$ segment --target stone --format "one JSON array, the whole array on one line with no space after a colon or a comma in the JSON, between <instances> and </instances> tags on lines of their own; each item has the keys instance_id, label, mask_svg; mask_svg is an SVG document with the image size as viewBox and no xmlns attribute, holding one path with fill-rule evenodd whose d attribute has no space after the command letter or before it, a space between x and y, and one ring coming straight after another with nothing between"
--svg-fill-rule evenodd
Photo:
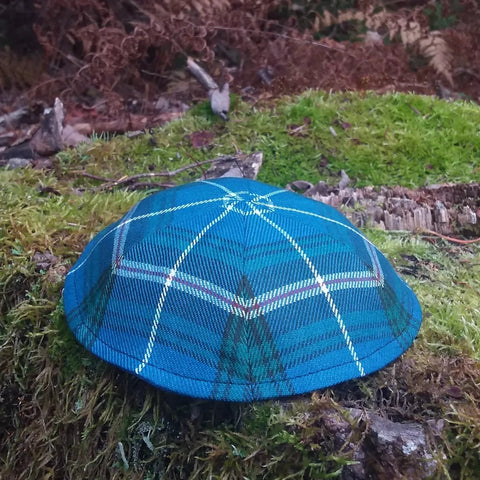
<instances>
[{"instance_id":1,"label":"stone","mask_svg":"<svg viewBox=\"0 0 480 480\"><path fill-rule=\"evenodd\" d=\"M426 433L422 425L413 422L405 423L395 422L371 413L368 418L370 423L368 437L371 448L367 452L367 462L375 465L374 469L378 472L382 472L380 476L374 477L379 479L398 480L406 478L414 480L422 480L430 477L436 472L437 464L428 448Z\"/></svg>"}]
</instances>

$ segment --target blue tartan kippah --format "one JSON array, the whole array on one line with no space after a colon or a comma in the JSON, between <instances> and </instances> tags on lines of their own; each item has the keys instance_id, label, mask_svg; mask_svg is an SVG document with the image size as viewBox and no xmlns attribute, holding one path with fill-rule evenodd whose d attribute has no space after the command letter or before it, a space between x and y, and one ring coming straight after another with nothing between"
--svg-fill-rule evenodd
<instances>
[{"instance_id":1,"label":"blue tartan kippah","mask_svg":"<svg viewBox=\"0 0 480 480\"><path fill-rule=\"evenodd\" d=\"M142 200L121 219L105 229L92 240L67 276L64 292L64 304L68 322L78 341L99 357L159 387L195 397L235 401L246 401L304 393L374 372L395 359L411 345L421 325L421 310L415 295L373 244L341 214L331 207L291 192L246 179L224 178L188 184L161 192Z\"/></svg>"}]
</instances>

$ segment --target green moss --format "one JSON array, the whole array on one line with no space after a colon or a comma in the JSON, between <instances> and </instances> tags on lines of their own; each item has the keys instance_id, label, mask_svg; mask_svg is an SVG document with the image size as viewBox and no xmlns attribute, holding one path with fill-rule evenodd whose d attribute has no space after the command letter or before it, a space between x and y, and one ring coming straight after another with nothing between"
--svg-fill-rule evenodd
<instances>
[{"instance_id":1,"label":"green moss","mask_svg":"<svg viewBox=\"0 0 480 480\"><path fill-rule=\"evenodd\" d=\"M303 403L303 412L297 416L290 407L281 407L276 403L269 403L250 408L245 415L243 428L234 429L230 426L206 431L202 440L206 445L198 448L198 466L194 478L235 479L239 478L260 479L276 479L313 478L317 479L338 478L342 471L342 466L354 463L347 454L332 454L333 445L317 443L322 435L322 424L315 420L305 421L305 409L310 408ZM262 418L265 424L262 428L257 428Z\"/></svg>"},{"instance_id":2,"label":"green moss","mask_svg":"<svg viewBox=\"0 0 480 480\"><path fill-rule=\"evenodd\" d=\"M261 150L265 158L258 180L280 186L297 179L337 182L341 168L360 185L404 185L412 187L443 181L480 181L480 108L465 102L448 103L428 97L398 94L381 97L370 94L308 92L301 96L258 109L236 99L229 123L213 117L206 103L199 105L181 119L134 140L122 136L101 139L57 155L54 170L0 170L0 425L4 440L0 445L0 476L7 478L73 478L162 479L209 478L336 478L352 460L352 452L333 444L322 418L326 411L344 415L343 405L372 409L401 421L445 418L448 422L442 439L436 441L442 475L452 478L474 479L480 464L478 457L480 329L478 322L480 311L480 246L457 247L441 240L430 241L418 235L372 230L366 232L417 293L424 312L424 322L417 343L399 361L370 377L329 389L318 396L240 406L197 402L166 394L98 360L78 344L68 328L60 301L64 275L92 237L156 188L134 191L118 188L99 190L104 181L85 177L84 172L109 180L146 172L171 170L220 155ZM198 149L191 147L190 134L201 129L213 133L211 145ZM174 177L153 179L178 184L199 178L203 168L194 167ZM39 268L34 259L35 253L50 252L56 257L52 264ZM358 441L364 430L355 424L351 441ZM127 466L119 453L119 441L124 451Z\"/></svg>"},{"instance_id":3,"label":"green moss","mask_svg":"<svg viewBox=\"0 0 480 480\"><path fill-rule=\"evenodd\" d=\"M234 154L237 147L246 154L260 149L264 154L264 164L258 180L282 186L294 179L337 181L340 170L344 169L360 185L403 185L412 187L448 181L468 182L480 180L478 161L480 153L480 108L476 104L465 102L447 102L430 97L401 94L385 95L345 93L329 94L310 91L297 98L281 101L273 112L272 107L261 110L253 109L244 103L238 102L231 114L231 120L226 123L211 115L206 104L199 105L183 118L160 129L153 134L131 140L124 137L118 137L108 142L97 141L92 145L79 147L74 153L60 153L62 170L67 176L71 170L85 168L90 173L114 178L149 171L172 170L180 166L226 154ZM214 139L208 148L194 149L189 140L189 133L206 129L214 134ZM177 181L184 182L197 178L202 171L198 169L182 175ZM77 184L92 185L79 177ZM302 127L295 134L291 131L296 127Z\"/></svg>"},{"instance_id":4,"label":"green moss","mask_svg":"<svg viewBox=\"0 0 480 480\"><path fill-rule=\"evenodd\" d=\"M480 310L480 245L458 247L442 240L432 243L416 235L409 233L387 232L377 230L368 232L370 238L388 257L398 271L403 273L405 278L418 297L423 309L424 321L421 332L421 337L437 353L446 353L453 355L466 353L480 362L480 326L478 321Z\"/></svg>"}]
</instances>

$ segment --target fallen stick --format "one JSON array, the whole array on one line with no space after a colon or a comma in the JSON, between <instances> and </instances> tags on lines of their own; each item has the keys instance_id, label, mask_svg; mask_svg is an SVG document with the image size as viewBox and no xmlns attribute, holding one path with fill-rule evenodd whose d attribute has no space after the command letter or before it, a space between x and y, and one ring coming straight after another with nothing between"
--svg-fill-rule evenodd
<instances>
[{"instance_id":1,"label":"fallen stick","mask_svg":"<svg viewBox=\"0 0 480 480\"><path fill-rule=\"evenodd\" d=\"M24 107L14 111L0 116L0 127L12 128L16 128L23 119L29 115L29 110Z\"/></svg>"},{"instance_id":2,"label":"fallen stick","mask_svg":"<svg viewBox=\"0 0 480 480\"><path fill-rule=\"evenodd\" d=\"M142 173L129 176L125 176L118 179L110 179L85 172L80 172L76 171L71 173L76 173L82 176L96 180L105 182L101 185L92 189L92 191L96 192L108 190L118 187L128 186L142 179L164 177L169 178L173 177L182 172L190 169L200 167L207 164L213 164L221 162L230 161L236 158L236 157L228 155L226 156L222 156L212 159L193 163L183 166L171 171L151 172ZM146 185L142 184L142 188Z\"/></svg>"},{"instance_id":3,"label":"fallen stick","mask_svg":"<svg viewBox=\"0 0 480 480\"><path fill-rule=\"evenodd\" d=\"M213 78L199 65L190 57L187 60L187 68L192 74L207 91L210 100L210 104L213 112L225 120L229 120L227 116L230 106L229 84L227 82L220 88Z\"/></svg>"},{"instance_id":4,"label":"fallen stick","mask_svg":"<svg viewBox=\"0 0 480 480\"><path fill-rule=\"evenodd\" d=\"M431 230L424 230L419 233L433 235L453 243L455 243L463 245L468 245L476 243L480 243L480 237L478 238L466 240L462 239L458 239L453 237L447 236Z\"/></svg>"},{"instance_id":5,"label":"fallen stick","mask_svg":"<svg viewBox=\"0 0 480 480\"><path fill-rule=\"evenodd\" d=\"M38 127L32 138L20 144L8 148L0 153L0 165L6 164L8 159L17 158L22 158L32 160L41 157L48 157L60 151L64 148L64 142L62 137L64 117L65 113L63 103L56 97L53 108L46 109Z\"/></svg>"},{"instance_id":6,"label":"fallen stick","mask_svg":"<svg viewBox=\"0 0 480 480\"><path fill-rule=\"evenodd\" d=\"M195 62L192 58L188 57L187 60L187 68L202 86L209 92L210 90L219 89L219 85L215 81L202 67Z\"/></svg>"}]
</instances>

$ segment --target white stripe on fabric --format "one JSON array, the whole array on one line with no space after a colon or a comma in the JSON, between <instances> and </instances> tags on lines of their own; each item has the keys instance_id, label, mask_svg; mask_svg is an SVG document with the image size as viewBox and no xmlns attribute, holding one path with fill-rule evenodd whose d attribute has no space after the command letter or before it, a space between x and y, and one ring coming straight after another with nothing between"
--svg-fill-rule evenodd
<instances>
[{"instance_id":1,"label":"white stripe on fabric","mask_svg":"<svg viewBox=\"0 0 480 480\"><path fill-rule=\"evenodd\" d=\"M372 267L375 275L378 280L378 282L383 288L384 284L384 275L379 260L376 247L369 242L365 242L366 247L371 259L372 263Z\"/></svg>"},{"instance_id":2,"label":"white stripe on fabric","mask_svg":"<svg viewBox=\"0 0 480 480\"><path fill-rule=\"evenodd\" d=\"M115 235L113 244L112 255L112 263L115 269L116 260L122 256L125 243L127 237L130 223L122 223L126 228L120 228L115 230ZM125 218L126 220L130 219L133 215L137 208L138 204L136 204L127 214Z\"/></svg>"},{"instance_id":3,"label":"white stripe on fabric","mask_svg":"<svg viewBox=\"0 0 480 480\"><path fill-rule=\"evenodd\" d=\"M182 272L178 272L173 280L171 287L209 302L229 312L232 304L235 303L235 294L219 286L201 278ZM165 284L167 280L170 270L169 268L123 259L121 267L117 270L117 275L128 278Z\"/></svg>"},{"instance_id":4,"label":"white stripe on fabric","mask_svg":"<svg viewBox=\"0 0 480 480\"><path fill-rule=\"evenodd\" d=\"M170 287L206 301L226 311L234 313L249 319L254 319L261 313L265 314L288 305L319 295L322 291L315 279L311 278L285 285L262 294L252 299L246 299L238 298L235 294L220 286L199 277L178 271ZM126 278L165 284L168 279L170 268L124 259L116 271L117 275ZM373 278L370 271L356 271L325 275L323 279L326 284L331 283L328 291L337 291L352 288L373 288L379 286L379 282ZM253 309L258 304L260 308Z\"/></svg>"},{"instance_id":5,"label":"white stripe on fabric","mask_svg":"<svg viewBox=\"0 0 480 480\"><path fill-rule=\"evenodd\" d=\"M316 280L311 278L285 285L262 294L252 299L246 299L238 298L235 294L220 286L199 277L178 271L170 287L206 301L226 311L235 313L249 319L254 319L261 313L267 313L299 301L313 297L322 293L321 288L317 286ZM170 268L124 259L116 272L117 275L126 278L165 284L167 281ZM352 288L373 288L379 286L379 282L372 278L371 272L365 271L343 272L336 274L330 274L323 277L325 284L334 283L328 287L330 292ZM252 309L256 305L260 305L260 308ZM342 279L350 279L343 282Z\"/></svg>"},{"instance_id":6,"label":"white stripe on fabric","mask_svg":"<svg viewBox=\"0 0 480 480\"><path fill-rule=\"evenodd\" d=\"M233 208L235 204L231 204L217 217L202 229L182 253L178 258L171 270L160 295L153 321L146 350L143 358L140 364L135 368L135 372L138 374L143 370L148 363L151 356L158 329L160 318L169 288L170 288L173 279L176 275L179 268L187 256L209 230L215 225L226 217Z\"/></svg>"},{"instance_id":7,"label":"white stripe on fabric","mask_svg":"<svg viewBox=\"0 0 480 480\"><path fill-rule=\"evenodd\" d=\"M302 300L304 300L324 293L321 286L314 287L318 283L316 278L312 278L281 287L277 289L264 293L251 302L250 308L254 303L261 305L261 312L264 314ZM353 288L373 288L378 286L378 282L371 278L371 273L366 271L348 272L345 274L352 280L335 283L327 287L330 291L338 291ZM340 280L342 274L333 274L322 277L325 284L335 281ZM282 297L273 302L268 302L273 298L278 297ZM292 294L295 290L299 290L299 292ZM256 317L260 312L256 312Z\"/></svg>"},{"instance_id":8,"label":"white stripe on fabric","mask_svg":"<svg viewBox=\"0 0 480 480\"><path fill-rule=\"evenodd\" d=\"M221 197L216 199L208 199L196 202L192 202L190 203L169 208L159 211L152 212L125 220L114 228L106 232L103 237L98 240L94 247L84 260L70 270L68 274L72 274L83 266L97 247L109 236L125 225L143 219L161 215L168 213L209 203L216 202L221 202L225 201L225 197Z\"/></svg>"},{"instance_id":9,"label":"white stripe on fabric","mask_svg":"<svg viewBox=\"0 0 480 480\"><path fill-rule=\"evenodd\" d=\"M359 359L348 331L328 288L325 284L324 280L310 259L301 247L291 235L274 222L257 211L258 216L282 235L283 235L305 262L308 267L314 276L316 281L319 285L337 321L339 327L345 340L348 349L361 376L365 375L364 367Z\"/></svg>"},{"instance_id":10,"label":"white stripe on fabric","mask_svg":"<svg viewBox=\"0 0 480 480\"><path fill-rule=\"evenodd\" d=\"M226 187L215 182L206 180L202 180L201 183L208 184L220 188L231 196L233 196L239 200L243 199L238 195L246 193L253 194L249 191L244 191L234 192ZM278 189L274 191L264 195L259 194L254 197L254 201L261 199L267 199L273 196L280 194L286 193L287 190L282 189Z\"/></svg>"},{"instance_id":11,"label":"white stripe on fabric","mask_svg":"<svg viewBox=\"0 0 480 480\"><path fill-rule=\"evenodd\" d=\"M279 189L264 195L257 195L254 200L266 198L270 198L279 194L283 194L288 192L287 190L283 189Z\"/></svg>"},{"instance_id":12,"label":"white stripe on fabric","mask_svg":"<svg viewBox=\"0 0 480 480\"><path fill-rule=\"evenodd\" d=\"M234 197L238 200L242 200L241 196L238 195L244 193L248 193L247 191L239 192L234 192L222 185L215 182L206 180L202 180L201 183L204 183L218 188L222 190L229 195Z\"/></svg>"},{"instance_id":13,"label":"white stripe on fabric","mask_svg":"<svg viewBox=\"0 0 480 480\"><path fill-rule=\"evenodd\" d=\"M341 222L325 216L311 212L288 207L281 206L273 204L273 210L282 210L312 216L326 221L332 223L336 224L351 231L357 235L361 238L366 242L371 245L375 248L374 244L367 238L354 228ZM272 207L272 205L266 204L259 204L259 205Z\"/></svg>"}]
</instances>

